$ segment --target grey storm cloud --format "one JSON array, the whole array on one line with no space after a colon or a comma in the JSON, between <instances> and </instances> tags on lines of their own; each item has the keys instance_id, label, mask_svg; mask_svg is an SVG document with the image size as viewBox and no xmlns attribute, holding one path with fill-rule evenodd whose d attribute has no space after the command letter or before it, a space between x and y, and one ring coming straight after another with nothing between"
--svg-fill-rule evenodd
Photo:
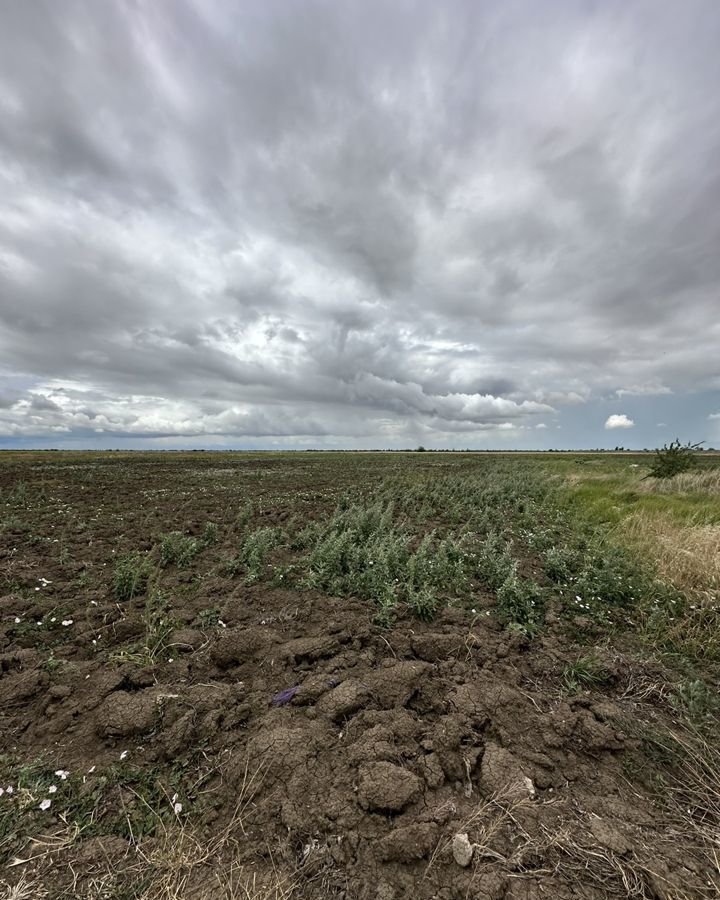
<instances>
[{"instance_id":1,"label":"grey storm cloud","mask_svg":"<svg viewBox=\"0 0 720 900\"><path fill-rule=\"evenodd\" d=\"M418 439L446 441L535 434L561 416L610 398L720 392L720 8L714 0L677 4L576 0L485 2L266 2L37 0L0 6L0 438L94 435L270 437L381 445Z\"/></svg>"}]
</instances>

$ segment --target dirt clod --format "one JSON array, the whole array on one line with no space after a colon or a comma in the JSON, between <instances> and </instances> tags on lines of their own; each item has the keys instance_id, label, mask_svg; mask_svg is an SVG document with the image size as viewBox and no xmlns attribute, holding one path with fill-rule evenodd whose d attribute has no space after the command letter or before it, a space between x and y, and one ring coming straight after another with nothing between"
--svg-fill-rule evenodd
<instances>
[{"instance_id":1,"label":"dirt clod","mask_svg":"<svg viewBox=\"0 0 720 900\"><path fill-rule=\"evenodd\" d=\"M439 827L434 823L417 823L396 828L381 841L379 851L380 858L385 861L392 861L407 863L429 856L437 844L439 833Z\"/></svg>"},{"instance_id":2,"label":"dirt clod","mask_svg":"<svg viewBox=\"0 0 720 900\"><path fill-rule=\"evenodd\" d=\"M128 693L124 691L117 691L107 697L97 711L97 731L100 736L112 738L125 737L142 733L149 730L156 721L157 711L156 697L151 693Z\"/></svg>"},{"instance_id":3,"label":"dirt clod","mask_svg":"<svg viewBox=\"0 0 720 900\"><path fill-rule=\"evenodd\" d=\"M421 795L421 781L414 773L388 762L378 762L364 765L360 770L360 779L358 793L358 798L363 808L374 811L399 812Z\"/></svg>"},{"instance_id":4,"label":"dirt clod","mask_svg":"<svg viewBox=\"0 0 720 900\"><path fill-rule=\"evenodd\" d=\"M364 706L370 696L370 691L366 685L352 679L348 680L324 695L317 704L317 711L331 719L337 721L351 715Z\"/></svg>"}]
</instances>

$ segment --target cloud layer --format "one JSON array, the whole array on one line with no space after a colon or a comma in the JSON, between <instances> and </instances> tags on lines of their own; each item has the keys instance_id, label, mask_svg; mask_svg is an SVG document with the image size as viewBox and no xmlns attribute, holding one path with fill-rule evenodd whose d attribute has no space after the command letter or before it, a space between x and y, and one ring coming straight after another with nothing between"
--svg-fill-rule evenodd
<instances>
[{"instance_id":1,"label":"cloud layer","mask_svg":"<svg viewBox=\"0 0 720 900\"><path fill-rule=\"evenodd\" d=\"M575 421L579 443L598 443L611 398L647 403L648 432L656 427L655 404L678 394L697 398L699 419L716 410L720 385L720 92L720 10L714 0L696 0L689 9L649 2L372 2L280 4L218 2L48 2L7 4L0 38L0 440L119 438L160 441L364 445L538 445Z\"/></svg>"}]
</instances>

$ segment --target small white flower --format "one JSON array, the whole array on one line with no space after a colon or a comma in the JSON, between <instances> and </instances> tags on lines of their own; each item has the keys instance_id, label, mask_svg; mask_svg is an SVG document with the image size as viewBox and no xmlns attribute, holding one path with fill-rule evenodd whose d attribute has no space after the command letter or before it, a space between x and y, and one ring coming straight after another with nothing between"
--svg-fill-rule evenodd
<instances>
[{"instance_id":1,"label":"small white flower","mask_svg":"<svg viewBox=\"0 0 720 900\"><path fill-rule=\"evenodd\" d=\"M172 658L168 658L168 663L171 663L175 660Z\"/></svg>"},{"instance_id":2,"label":"small white flower","mask_svg":"<svg viewBox=\"0 0 720 900\"><path fill-rule=\"evenodd\" d=\"M66 780L69 775L70 774L68 770L64 770L60 769L55 771L54 774L62 780Z\"/></svg>"},{"instance_id":3,"label":"small white flower","mask_svg":"<svg viewBox=\"0 0 720 900\"><path fill-rule=\"evenodd\" d=\"M120 757L119 757L121 761L125 759L128 755L129 751L125 750L121 752Z\"/></svg>"},{"instance_id":4,"label":"small white flower","mask_svg":"<svg viewBox=\"0 0 720 900\"><path fill-rule=\"evenodd\" d=\"M48 789L48 793L53 794L57 792L57 786L55 785L51 785Z\"/></svg>"},{"instance_id":5,"label":"small white flower","mask_svg":"<svg viewBox=\"0 0 720 900\"><path fill-rule=\"evenodd\" d=\"M178 802L175 802L173 808L174 812L177 816L181 813L183 808L182 803Z\"/></svg>"},{"instance_id":6,"label":"small white flower","mask_svg":"<svg viewBox=\"0 0 720 900\"><path fill-rule=\"evenodd\" d=\"M46 798L40 803L39 808L40 810L45 811L49 809L51 805L51 800Z\"/></svg>"},{"instance_id":7,"label":"small white flower","mask_svg":"<svg viewBox=\"0 0 720 900\"><path fill-rule=\"evenodd\" d=\"M72 625L74 620L70 619L64 619L66 620L62 620L62 625L66 627Z\"/></svg>"},{"instance_id":8,"label":"small white flower","mask_svg":"<svg viewBox=\"0 0 720 900\"><path fill-rule=\"evenodd\" d=\"M53 624L56 620L56 617L52 617L50 620Z\"/></svg>"},{"instance_id":9,"label":"small white flower","mask_svg":"<svg viewBox=\"0 0 720 900\"><path fill-rule=\"evenodd\" d=\"M3 796L5 792L3 788L0 788L0 797L2 797Z\"/></svg>"},{"instance_id":10,"label":"small white flower","mask_svg":"<svg viewBox=\"0 0 720 900\"><path fill-rule=\"evenodd\" d=\"M14 620L15 622L15 624L19 624L21 621L20 617L18 617L16 616Z\"/></svg>"},{"instance_id":11,"label":"small white flower","mask_svg":"<svg viewBox=\"0 0 720 900\"><path fill-rule=\"evenodd\" d=\"M12 795L14 792L14 788L12 785L8 785L6 789L6 793L10 795Z\"/></svg>"},{"instance_id":12,"label":"small white flower","mask_svg":"<svg viewBox=\"0 0 720 900\"><path fill-rule=\"evenodd\" d=\"M96 766L94 765L88 770L88 774L90 774L94 772L96 768Z\"/></svg>"}]
</instances>

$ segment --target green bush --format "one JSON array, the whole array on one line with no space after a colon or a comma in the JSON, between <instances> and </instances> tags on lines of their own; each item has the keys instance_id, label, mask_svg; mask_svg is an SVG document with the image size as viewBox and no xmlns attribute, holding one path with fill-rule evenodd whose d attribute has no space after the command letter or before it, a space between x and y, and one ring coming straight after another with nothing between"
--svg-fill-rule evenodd
<instances>
[{"instance_id":1,"label":"green bush","mask_svg":"<svg viewBox=\"0 0 720 900\"><path fill-rule=\"evenodd\" d=\"M669 444L665 444L662 448L655 450L655 458L647 477L662 478L670 478L680 473L690 470L697 464L696 453L701 447L702 442L693 444L689 443L682 445L677 439Z\"/></svg>"}]
</instances>

